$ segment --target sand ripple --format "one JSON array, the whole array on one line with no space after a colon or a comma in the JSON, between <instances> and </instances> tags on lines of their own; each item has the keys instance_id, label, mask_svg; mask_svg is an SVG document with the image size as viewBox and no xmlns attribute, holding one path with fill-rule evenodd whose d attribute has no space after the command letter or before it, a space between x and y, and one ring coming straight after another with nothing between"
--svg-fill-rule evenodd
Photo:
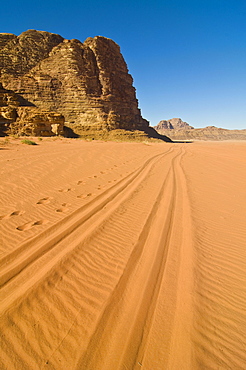
<instances>
[{"instance_id":1,"label":"sand ripple","mask_svg":"<svg viewBox=\"0 0 246 370\"><path fill-rule=\"evenodd\" d=\"M45 140L34 150L17 146L3 153L2 164L10 157L12 165L7 161L1 188L4 192L0 217L1 239L0 273L1 295L1 358L0 367L4 369L141 369L245 369L246 302L245 275L245 216L246 206L244 189L245 173L245 143L150 144L86 143L76 141L50 142ZM24 176L22 162L26 158L31 172ZM32 156L26 154L27 150L32 150ZM18 187L9 187L11 182ZM15 157L17 148L20 153Z\"/></svg>"}]
</instances>

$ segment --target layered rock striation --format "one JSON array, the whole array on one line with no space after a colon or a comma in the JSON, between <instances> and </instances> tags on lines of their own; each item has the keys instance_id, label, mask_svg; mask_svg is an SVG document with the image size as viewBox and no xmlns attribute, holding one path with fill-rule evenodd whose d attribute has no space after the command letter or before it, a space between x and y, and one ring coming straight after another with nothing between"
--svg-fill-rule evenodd
<instances>
[{"instance_id":1,"label":"layered rock striation","mask_svg":"<svg viewBox=\"0 0 246 370\"><path fill-rule=\"evenodd\" d=\"M52 111L63 115L68 126L85 130L116 129L143 129L148 127L148 122L142 118L139 108L132 77L128 72L127 66L117 44L108 38L98 36L94 38L88 38L83 44L78 40L67 40L58 35L42 31L30 30L18 36L10 34L0 34L0 44L1 50L0 57L1 79L3 86L17 94L22 102L22 106L31 106L44 111Z\"/></svg>"},{"instance_id":2,"label":"layered rock striation","mask_svg":"<svg viewBox=\"0 0 246 370\"><path fill-rule=\"evenodd\" d=\"M4 136L6 134L29 135L38 136L50 136L63 134L64 122L65 121L64 116L58 113L49 111L44 111L33 106L26 106L24 100L13 91L5 89L0 82L0 136Z\"/></svg>"}]
</instances>

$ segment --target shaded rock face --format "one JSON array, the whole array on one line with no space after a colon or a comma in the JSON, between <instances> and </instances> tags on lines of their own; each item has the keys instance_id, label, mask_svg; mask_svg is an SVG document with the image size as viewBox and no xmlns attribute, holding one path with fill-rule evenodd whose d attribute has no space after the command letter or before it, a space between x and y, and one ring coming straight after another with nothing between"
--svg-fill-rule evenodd
<instances>
[{"instance_id":1,"label":"shaded rock face","mask_svg":"<svg viewBox=\"0 0 246 370\"><path fill-rule=\"evenodd\" d=\"M58 113L47 111L42 111L38 109L31 107L20 107L18 110L18 117L16 121L11 123L9 127L11 134L16 134L22 136L47 136L62 135L64 127L64 116Z\"/></svg>"},{"instance_id":2,"label":"shaded rock face","mask_svg":"<svg viewBox=\"0 0 246 370\"><path fill-rule=\"evenodd\" d=\"M0 84L0 135L3 135L8 129L11 123L15 122L18 116L17 113L17 108L19 104L16 94L12 91L4 89L1 83Z\"/></svg>"},{"instance_id":3,"label":"shaded rock face","mask_svg":"<svg viewBox=\"0 0 246 370\"><path fill-rule=\"evenodd\" d=\"M194 129L194 127L190 126L188 123L183 121L179 118L172 118L174 119L167 120L163 120L159 122L157 126L153 127L158 131L165 130L181 130Z\"/></svg>"},{"instance_id":4,"label":"shaded rock face","mask_svg":"<svg viewBox=\"0 0 246 370\"><path fill-rule=\"evenodd\" d=\"M142 129L148 127L148 122L142 118L139 110L132 78L128 72L127 67L118 45L110 39L98 36L94 38L89 38L83 43L77 40L65 40L61 36L41 31L29 30L17 36L10 34L0 34L1 53L0 58L1 80L5 88L12 90L22 98L26 106L34 106L43 110L58 112L65 116L66 123L71 127L74 125L79 126L86 130L93 129L114 129L118 128L131 129Z\"/></svg>"},{"instance_id":5,"label":"shaded rock face","mask_svg":"<svg viewBox=\"0 0 246 370\"><path fill-rule=\"evenodd\" d=\"M3 88L2 84L0 82L0 136L1 136L7 133L12 134L39 136L50 136L62 134L65 120L61 114L49 111L47 112L43 111L32 106L25 106L25 100L23 105L23 99L12 91Z\"/></svg>"}]
</instances>

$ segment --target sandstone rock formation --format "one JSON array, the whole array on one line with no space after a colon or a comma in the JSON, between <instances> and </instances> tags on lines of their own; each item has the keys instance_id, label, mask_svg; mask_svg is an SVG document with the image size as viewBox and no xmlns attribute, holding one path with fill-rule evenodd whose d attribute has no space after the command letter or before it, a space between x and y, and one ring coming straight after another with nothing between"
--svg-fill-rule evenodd
<instances>
[{"instance_id":1,"label":"sandstone rock formation","mask_svg":"<svg viewBox=\"0 0 246 370\"><path fill-rule=\"evenodd\" d=\"M16 94L12 91L4 89L1 83L0 84L0 136L7 132L9 127L11 123L15 122L17 118L17 110L16 110L19 104Z\"/></svg>"},{"instance_id":2,"label":"sandstone rock formation","mask_svg":"<svg viewBox=\"0 0 246 370\"><path fill-rule=\"evenodd\" d=\"M11 123L16 121L17 117L17 113L16 108L17 108L19 104L16 94L12 91L4 89L1 83L0 84L0 133L4 133L8 128Z\"/></svg>"},{"instance_id":3,"label":"sandstone rock formation","mask_svg":"<svg viewBox=\"0 0 246 370\"><path fill-rule=\"evenodd\" d=\"M62 115L57 113L48 111L48 112L43 111L32 106L26 106L23 103L23 99L10 90L4 89L0 82L0 136L8 133L22 135L45 136L49 136L62 134L65 119Z\"/></svg>"},{"instance_id":4,"label":"sandstone rock formation","mask_svg":"<svg viewBox=\"0 0 246 370\"><path fill-rule=\"evenodd\" d=\"M89 38L83 43L77 40L65 40L61 36L42 31L29 30L18 36L10 34L0 34L0 41L1 53L0 58L1 80L5 88L13 91L21 97L23 105L32 106L45 111L52 111L65 115L66 125L87 130L96 129L143 129L148 127L148 122L142 118L139 110L132 78L128 71L127 66L120 52L119 46L113 41L104 37L98 36L94 38Z\"/></svg>"},{"instance_id":5,"label":"sandstone rock formation","mask_svg":"<svg viewBox=\"0 0 246 370\"><path fill-rule=\"evenodd\" d=\"M157 126L155 126L155 128L159 133L161 130L165 130L169 129L171 130L173 129L177 130L190 129L194 129L194 127L190 126L188 123L183 121L179 118L172 118L174 119L167 120L163 120L159 122Z\"/></svg>"},{"instance_id":6,"label":"sandstone rock formation","mask_svg":"<svg viewBox=\"0 0 246 370\"><path fill-rule=\"evenodd\" d=\"M196 129L186 124L190 127L186 128L185 129L185 125L182 129L179 124L179 122L175 129L175 125L170 126L165 122L173 122L173 119L168 121L161 121L155 128L158 133L163 135L167 135L171 140L183 141L198 140L210 140L214 141L231 140L246 140L246 130L231 130L220 128L214 126L210 126L203 128ZM179 120L178 118L174 120Z\"/></svg>"},{"instance_id":7,"label":"sandstone rock formation","mask_svg":"<svg viewBox=\"0 0 246 370\"><path fill-rule=\"evenodd\" d=\"M11 123L9 127L11 133L16 134L21 136L25 135L30 136L47 136L62 135L63 133L65 117L57 112L44 111L34 108L20 107L18 110L18 117L16 121Z\"/></svg>"}]
</instances>

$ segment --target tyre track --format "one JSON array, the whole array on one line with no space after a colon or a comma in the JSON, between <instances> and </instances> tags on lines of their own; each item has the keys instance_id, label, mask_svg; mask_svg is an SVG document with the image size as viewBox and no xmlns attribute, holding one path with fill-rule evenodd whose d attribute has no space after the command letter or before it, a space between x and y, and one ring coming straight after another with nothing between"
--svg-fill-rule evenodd
<instances>
[{"instance_id":1,"label":"tyre track","mask_svg":"<svg viewBox=\"0 0 246 370\"><path fill-rule=\"evenodd\" d=\"M5 310L16 300L22 297L26 291L30 289L34 283L33 277L33 273L38 272L39 280L43 278L61 259L66 258L66 255L72 252L77 246L89 238L92 233L115 211L124 200L128 198L148 175L155 163L158 162L159 157L165 157L171 153L173 149L169 149L166 153L156 155L147 160L141 167L134 171L102 194L89 203L79 209L36 237L23 244L12 253L2 259L0 264L1 270L0 281L2 286L1 293L2 300L1 311ZM25 276L25 269L32 271ZM65 248L60 247L61 243L66 244ZM36 268L31 266L36 264ZM47 259L44 258L47 253Z\"/></svg>"},{"instance_id":2,"label":"tyre track","mask_svg":"<svg viewBox=\"0 0 246 370\"><path fill-rule=\"evenodd\" d=\"M161 366L150 356L153 351L152 334L153 328L156 324L156 312L159 308L160 301L167 298L164 293L170 282L170 269L176 271L175 290L167 300L173 302L172 312L177 311L171 315L167 313L164 324L160 329L169 347L165 348L165 358L169 352L176 356L175 337L165 332L167 328L176 333L179 329L174 322L181 309L178 296L182 283L183 271L187 266L186 261L180 263L180 239L176 238L182 217L186 217L179 208L179 203L185 194L182 183L182 171L180 165L184 152L178 147L149 159L146 164L123 179L119 187L115 185L98 198L99 204L94 201L82 208L87 214L94 209L93 214L76 227L74 223L79 221L72 216L68 218L74 228L49 249L40 255L1 288L5 298L2 309L6 316L0 326L2 332L4 357L8 363L18 363L18 369L34 368L103 370L114 369L139 369L144 363L147 368L162 369L169 359L162 360ZM18 344L14 348L9 345L13 341ZM79 211L75 216L82 216ZM45 240L41 235L40 242ZM172 263L177 258L177 264ZM151 364L148 368L148 358Z\"/></svg>"},{"instance_id":3,"label":"tyre track","mask_svg":"<svg viewBox=\"0 0 246 370\"><path fill-rule=\"evenodd\" d=\"M155 160L162 155L158 154L148 160L138 169L134 171L102 194L101 194L88 204L80 208L44 232L21 245L11 253L0 260L1 275L0 276L0 286L5 284L26 267L51 249L78 228L82 224L84 223L100 211L108 204L113 201L116 197L129 187L130 187L132 192L147 174ZM167 153L163 154L167 155L171 149Z\"/></svg>"},{"instance_id":4,"label":"tyre track","mask_svg":"<svg viewBox=\"0 0 246 370\"><path fill-rule=\"evenodd\" d=\"M51 369L59 367L59 358L63 358L64 367L69 366L78 354L78 343L81 343L82 336L84 344L90 337L90 330L96 323L101 312L125 267L125 263L132 248L131 243L136 239L143 228L142 220L148 216L155 201L155 191L158 191L161 180L158 173L161 169L160 158L169 158L162 155L151 162L135 186L119 194L120 199L103 212L104 223L93 225L91 237L78 244L78 239L76 243L71 246L71 253L65 253L65 261L61 262L60 256L55 262L53 258L54 266L46 265L45 270L40 270L47 275L41 276L34 263L2 288L6 295L5 307L6 315L6 324L1 325L4 336L4 349L7 353L18 361L20 369L26 367L21 361L22 354L33 352L31 357L35 359L36 367L40 368L44 366L44 358ZM26 338L15 348L19 350L9 352L8 342L13 340L16 332L17 337L15 341L19 342L19 338ZM12 291L15 296L18 289L20 294L20 302L12 301ZM32 267L27 283L19 278L22 274L26 280L26 272ZM52 337L58 339L54 341L55 348L50 349L49 342ZM154 190L153 194L143 197L150 189ZM40 347L36 339L42 337L42 346ZM43 323L40 329L37 323L42 317ZM126 225L130 228L121 236L122 231L126 229ZM32 331L35 326L35 338L32 338ZM162 170L162 179L166 177L166 172ZM27 335L27 328L32 329L29 335ZM14 331L8 330L9 326L13 326ZM7 312L13 302L11 311ZM81 236L79 232L78 236L81 242ZM135 228L129 227L133 223ZM171 158L174 155L170 151ZM21 319L18 318L21 311ZM155 180L153 186L153 175Z\"/></svg>"},{"instance_id":5,"label":"tyre track","mask_svg":"<svg viewBox=\"0 0 246 370\"><path fill-rule=\"evenodd\" d=\"M176 180L174 172L174 164L181 155L179 152L171 161L168 175L163 184L157 197L154 205L144 226L138 241L134 248L122 275L104 311L93 335L83 357L79 359L76 368L79 369L107 369L111 368L118 369L125 368L130 369L139 368L142 364L145 345L151 325L152 316L155 309L164 272L169 249L170 239L172 235L173 223L173 217L175 210L175 201L177 189ZM163 212L166 221L156 216ZM129 316L133 322L129 324ZM121 338L124 338L124 342L121 342Z\"/></svg>"}]
</instances>

